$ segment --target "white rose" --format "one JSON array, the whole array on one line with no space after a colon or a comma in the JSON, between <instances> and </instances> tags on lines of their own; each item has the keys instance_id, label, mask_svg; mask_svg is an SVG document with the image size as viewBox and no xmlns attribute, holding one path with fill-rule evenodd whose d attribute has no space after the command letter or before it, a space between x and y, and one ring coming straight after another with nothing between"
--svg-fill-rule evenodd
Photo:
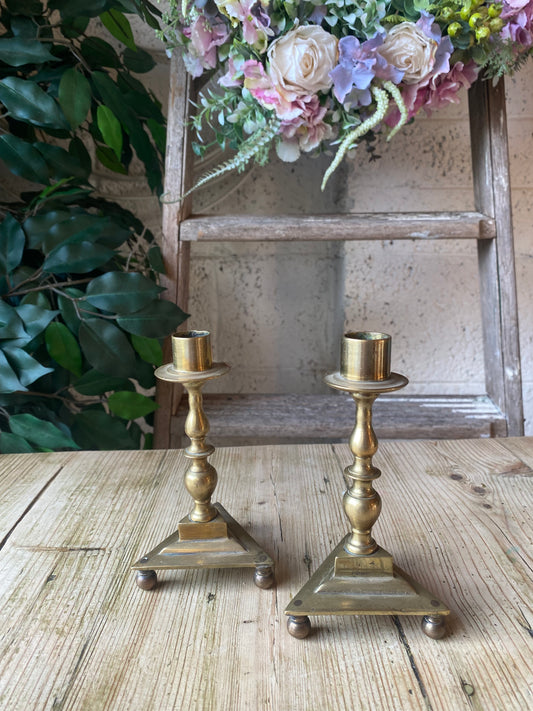
<instances>
[{"instance_id":1,"label":"white rose","mask_svg":"<svg viewBox=\"0 0 533 711\"><path fill-rule=\"evenodd\" d=\"M308 25L295 28L272 43L268 50L269 66L268 73L275 88L289 102L294 100L300 96L315 94L319 91L326 91L332 86L332 81L329 77L329 73L337 63L337 38L315 25Z\"/></svg>"},{"instance_id":2,"label":"white rose","mask_svg":"<svg viewBox=\"0 0 533 711\"><path fill-rule=\"evenodd\" d=\"M404 22L390 29L383 44L378 51L388 62L404 72L403 83L408 84L416 84L422 81L433 69L438 44L413 23L409 22Z\"/></svg>"}]
</instances>

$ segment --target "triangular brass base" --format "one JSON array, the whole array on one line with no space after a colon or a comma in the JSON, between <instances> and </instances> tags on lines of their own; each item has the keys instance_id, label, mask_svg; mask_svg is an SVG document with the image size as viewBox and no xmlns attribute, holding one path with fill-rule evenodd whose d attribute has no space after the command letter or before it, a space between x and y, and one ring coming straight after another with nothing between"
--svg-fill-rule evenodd
<instances>
[{"instance_id":1,"label":"triangular brass base","mask_svg":"<svg viewBox=\"0 0 533 711\"><path fill-rule=\"evenodd\" d=\"M429 592L393 563L392 556L382 548L378 548L373 554L365 556L354 556L344 550L344 538L292 600L285 610L285 614L296 617L323 615L407 615L440 616L449 614L449 610Z\"/></svg>"},{"instance_id":2,"label":"triangular brass base","mask_svg":"<svg viewBox=\"0 0 533 711\"><path fill-rule=\"evenodd\" d=\"M242 527L229 514L219 503L213 504L219 513L215 519L206 523L193 523L186 517L180 521L178 530L166 539L155 548L132 565L132 570L149 571L160 569L220 568L233 568L250 567L263 569L273 566L273 560Z\"/></svg>"}]
</instances>

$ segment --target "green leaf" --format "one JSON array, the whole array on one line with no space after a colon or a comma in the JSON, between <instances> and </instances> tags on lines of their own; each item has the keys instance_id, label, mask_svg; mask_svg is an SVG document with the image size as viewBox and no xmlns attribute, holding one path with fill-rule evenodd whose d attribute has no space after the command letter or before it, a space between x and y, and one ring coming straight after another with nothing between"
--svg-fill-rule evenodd
<instances>
[{"instance_id":1,"label":"green leaf","mask_svg":"<svg viewBox=\"0 0 533 711\"><path fill-rule=\"evenodd\" d=\"M109 321L91 318L81 323L79 333L79 339L84 354L92 367L104 374L124 377L128 377L135 371L135 353L126 336L119 328Z\"/></svg>"},{"instance_id":2,"label":"green leaf","mask_svg":"<svg viewBox=\"0 0 533 711\"><path fill-rule=\"evenodd\" d=\"M108 11L101 14L100 19L104 25L113 36L124 44L130 49L134 51L137 49L134 40L132 30L129 22L122 12L113 8Z\"/></svg>"},{"instance_id":3,"label":"green leaf","mask_svg":"<svg viewBox=\"0 0 533 711\"><path fill-rule=\"evenodd\" d=\"M159 157L157 152L139 121L127 128L131 144L135 150L139 159L143 162L146 172L146 176L150 189L158 193L162 192L162 176L159 164Z\"/></svg>"},{"instance_id":4,"label":"green leaf","mask_svg":"<svg viewBox=\"0 0 533 711\"><path fill-rule=\"evenodd\" d=\"M66 220L62 220L56 225L52 225L49 229L44 239L42 248L45 253L50 253L60 245L71 244L77 244L83 242L96 242L104 230L109 224L109 219L105 217L101 217L85 212L78 212L76 213L71 213Z\"/></svg>"},{"instance_id":5,"label":"green leaf","mask_svg":"<svg viewBox=\"0 0 533 711\"><path fill-rule=\"evenodd\" d=\"M165 266L163 260L162 253L160 248L157 244L153 244L149 249L147 254L149 263L152 269L156 272L163 274L165 273Z\"/></svg>"},{"instance_id":6,"label":"green leaf","mask_svg":"<svg viewBox=\"0 0 533 711\"><path fill-rule=\"evenodd\" d=\"M26 439L8 432L0 432L0 452L4 454L15 453L31 453L35 451Z\"/></svg>"},{"instance_id":7,"label":"green leaf","mask_svg":"<svg viewBox=\"0 0 533 711\"><path fill-rule=\"evenodd\" d=\"M163 352L160 342L154 338L148 338L132 334L131 339L134 348L141 358L144 361L158 367L163 364Z\"/></svg>"},{"instance_id":8,"label":"green leaf","mask_svg":"<svg viewBox=\"0 0 533 711\"><path fill-rule=\"evenodd\" d=\"M28 337L22 320L14 307L8 304L4 301L0 299L0 339L15 339Z\"/></svg>"},{"instance_id":9,"label":"green leaf","mask_svg":"<svg viewBox=\"0 0 533 711\"><path fill-rule=\"evenodd\" d=\"M83 171L83 175L90 176L92 169L92 161L88 151L83 142L79 137L75 137L71 141L69 145L68 151L72 158L76 160Z\"/></svg>"},{"instance_id":10,"label":"green leaf","mask_svg":"<svg viewBox=\"0 0 533 711\"><path fill-rule=\"evenodd\" d=\"M23 303L16 307L16 311L22 320L26 330L31 339L35 337L45 330L48 325L59 313L59 311L42 308L40 306L27 303Z\"/></svg>"},{"instance_id":11,"label":"green leaf","mask_svg":"<svg viewBox=\"0 0 533 711\"><path fill-rule=\"evenodd\" d=\"M71 17L64 19L61 29L62 33L66 38L73 39L77 38L84 33L89 22L89 18L87 17L77 16L79 17Z\"/></svg>"},{"instance_id":12,"label":"green leaf","mask_svg":"<svg viewBox=\"0 0 533 711\"><path fill-rule=\"evenodd\" d=\"M132 420L143 417L156 410L158 406L151 398L136 392L118 391L110 395L108 399L108 405L111 412L120 417L127 420Z\"/></svg>"},{"instance_id":13,"label":"green leaf","mask_svg":"<svg viewBox=\"0 0 533 711\"><path fill-rule=\"evenodd\" d=\"M107 263L114 255L114 251L103 246L86 241L79 243L62 245L54 249L45 260L42 266L44 271L52 273L61 273L65 272L76 273L87 273Z\"/></svg>"},{"instance_id":14,"label":"green leaf","mask_svg":"<svg viewBox=\"0 0 533 711\"><path fill-rule=\"evenodd\" d=\"M62 294L58 295L58 304L63 320L73 334L77 336L79 331L80 319L85 317L86 312L97 314L98 310L86 302L82 304L81 300L84 296L84 292L78 289L71 287L66 287ZM80 310L81 314L77 311L72 299L75 299Z\"/></svg>"},{"instance_id":15,"label":"green leaf","mask_svg":"<svg viewBox=\"0 0 533 711\"><path fill-rule=\"evenodd\" d=\"M60 449L80 449L80 447L68 436L57 427L50 422L38 418L33 415L25 413L11 416L9 420L10 429L15 434L24 438L33 444L42 447L53 450Z\"/></svg>"},{"instance_id":16,"label":"green leaf","mask_svg":"<svg viewBox=\"0 0 533 711\"><path fill-rule=\"evenodd\" d=\"M26 239L24 233L19 223L9 213L0 225L0 272L10 273L19 265L22 259Z\"/></svg>"},{"instance_id":17,"label":"green leaf","mask_svg":"<svg viewBox=\"0 0 533 711\"><path fill-rule=\"evenodd\" d=\"M48 6L50 10L58 10L63 18L94 17L100 14L105 8L109 0L50 0Z\"/></svg>"},{"instance_id":18,"label":"green leaf","mask_svg":"<svg viewBox=\"0 0 533 711\"><path fill-rule=\"evenodd\" d=\"M137 359L135 372L132 377L133 377L143 389L148 390L154 386L156 382L154 371L154 366L142 360Z\"/></svg>"},{"instance_id":19,"label":"green leaf","mask_svg":"<svg viewBox=\"0 0 533 711\"><path fill-rule=\"evenodd\" d=\"M165 127L157 121L151 118L149 118L146 122L151 134L154 141L159 151L164 154L166 150L166 136L167 136Z\"/></svg>"},{"instance_id":20,"label":"green leaf","mask_svg":"<svg viewBox=\"0 0 533 711\"><path fill-rule=\"evenodd\" d=\"M36 39L28 39L16 37L10 38L0 37L0 60L11 66L16 67L31 63L37 64L49 61L59 61L59 59L51 54L47 46Z\"/></svg>"},{"instance_id":21,"label":"green leaf","mask_svg":"<svg viewBox=\"0 0 533 711\"><path fill-rule=\"evenodd\" d=\"M125 102L118 86L105 73L94 71L91 77L105 105L109 106L117 118L122 124L130 139L131 144L135 150L140 160L144 163L147 170L147 178L151 189L160 189L162 178L159 166L159 157L136 114Z\"/></svg>"},{"instance_id":22,"label":"green leaf","mask_svg":"<svg viewBox=\"0 0 533 711\"><path fill-rule=\"evenodd\" d=\"M157 300L144 308L136 312L129 315L118 317L117 322L121 328L130 333L151 338L159 338L164 337L173 332L188 316L176 305L168 301L162 300Z\"/></svg>"},{"instance_id":23,"label":"green leaf","mask_svg":"<svg viewBox=\"0 0 533 711\"><path fill-rule=\"evenodd\" d=\"M166 122L159 104L145 88L142 83L135 79L132 75L128 74L119 73L117 79L117 84L121 90L124 100L135 113L139 119L145 120L150 118L162 125Z\"/></svg>"},{"instance_id":24,"label":"green leaf","mask_svg":"<svg viewBox=\"0 0 533 711\"><path fill-rule=\"evenodd\" d=\"M46 93L33 81L21 79L13 76L9 76L0 81L0 100L5 106L13 118L38 126L60 129L68 129L69 126L61 109L51 96Z\"/></svg>"},{"instance_id":25,"label":"green leaf","mask_svg":"<svg viewBox=\"0 0 533 711\"><path fill-rule=\"evenodd\" d=\"M50 171L51 177L56 180L75 178L85 181L89 179L89 175L82 165L62 147L41 142L38 142L33 144L46 161Z\"/></svg>"},{"instance_id":26,"label":"green leaf","mask_svg":"<svg viewBox=\"0 0 533 711\"><path fill-rule=\"evenodd\" d=\"M134 390L133 382L125 378L107 375L101 373L93 368L82 375L73 385L76 390L82 395L93 396L104 395L105 393L117 390Z\"/></svg>"},{"instance_id":27,"label":"green leaf","mask_svg":"<svg viewBox=\"0 0 533 711\"><path fill-rule=\"evenodd\" d=\"M72 427L73 434L85 450L129 450L137 448L135 443L126 427L126 423L119 419L115 418L101 410L89 409L75 416Z\"/></svg>"},{"instance_id":28,"label":"green leaf","mask_svg":"<svg viewBox=\"0 0 533 711\"><path fill-rule=\"evenodd\" d=\"M18 14L28 16L41 15L43 11L42 3L37 0L6 0L6 7L14 14Z\"/></svg>"},{"instance_id":29,"label":"green leaf","mask_svg":"<svg viewBox=\"0 0 533 711\"><path fill-rule=\"evenodd\" d=\"M107 146L99 146L96 150L96 156L98 159L105 167L114 172L126 175L128 174L128 172L124 165L117 160L114 151Z\"/></svg>"},{"instance_id":30,"label":"green leaf","mask_svg":"<svg viewBox=\"0 0 533 711\"><path fill-rule=\"evenodd\" d=\"M144 73L149 71L155 67L156 63L151 55L147 52L139 48L134 51L128 47L123 54L123 61L127 68L135 73Z\"/></svg>"},{"instance_id":31,"label":"green leaf","mask_svg":"<svg viewBox=\"0 0 533 711\"><path fill-rule=\"evenodd\" d=\"M36 249L40 248L43 241L46 236L54 226L71 219L71 213L65 210L53 210L31 217L25 220L23 224L24 229L28 237L30 249Z\"/></svg>"},{"instance_id":32,"label":"green leaf","mask_svg":"<svg viewBox=\"0 0 533 711\"><path fill-rule=\"evenodd\" d=\"M118 119L126 128L129 132L130 124L138 123L137 117L126 104L124 104L122 95L118 86L107 74L95 70L91 76L91 79L101 98L103 103L110 108Z\"/></svg>"},{"instance_id":33,"label":"green leaf","mask_svg":"<svg viewBox=\"0 0 533 711\"><path fill-rule=\"evenodd\" d=\"M25 17L21 15L15 15L10 18L10 28L14 37L16 37L28 40L36 40L38 31L38 26L29 17Z\"/></svg>"},{"instance_id":34,"label":"green leaf","mask_svg":"<svg viewBox=\"0 0 533 711\"><path fill-rule=\"evenodd\" d=\"M120 272L109 272L97 277L90 282L86 290L86 300L94 306L106 311L125 314L137 311L153 301L163 289L151 280L139 273L133 272Z\"/></svg>"},{"instance_id":35,"label":"green leaf","mask_svg":"<svg viewBox=\"0 0 533 711\"><path fill-rule=\"evenodd\" d=\"M47 374L53 372L53 368L45 367L29 354L21 348L11 347L5 347L4 352L10 364L14 369L18 376L20 383L25 386L30 384Z\"/></svg>"},{"instance_id":36,"label":"green leaf","mask_svg":"<svg viewBox=\"0 0 533 711\"><path fill-rule=\"evenodd\" d=\"M82 357L80 348L78 342L69 329L63 324L59 322L51 322L45 332L45 341L48 353L59 365L79 377L82 372Z\"/></svg>"},{"instance_id":37,"label":"green leaf","mask_svg":"<svg viewBox=\"0 0 533 711\"><path fill-rule=\"evenodd\" d=\"M62 109L72 129L74 130L83 123L87 116L91 102L91 89L89 81L81 72L74 68L69 68L63 74L59 86L58 98Z\"/></svg>"},{"instance_id":38,"label":"green leaf","mask_svg":"<svg viewBox=\"0 0 533 711\"><path fill-rule=\"evenodd\" d=\"M46 295L41 291L34 291L36 292L31 292L24 295L21 301L21 305L34 305L46 310L52 310L50 302Z\"/></svg>"},{"instance_id":39,"label":"green leaf","mask_svg":"<svg viewBox=\"0 0 533 711\"><path fill-rule=\"evenodd\" d=\"M6 356L2 350L0 350L0 393L11 393L17 391L25 391L27 388L23 386L12 367L9 363Z\"/></svg>"},{"instance_id":40,"label":"green leaf","mask_svg":"<svg viewBox=\"0 0 533 711\"><path fill-rule=\"evenodd\" d=\"M89 37L83 40L80 50L83 57L88 64L94 69L102 67L119 68L121 64L120 60L116 52L112 46L104 40L98 37Z\"/></svg>"},{"instance_id":41,"label":"green leaf","mask_svg":"<svg viewBox=\"0 0 533 711\"><path fill-rule=\"evenodd\" d=\"M97 109L97 124L104 141L114 152L119 162L122 151L123 137L121 124L111 110L107 106L99 105Z\"/></svg>"},{"instance_id":42,"label":"green leaf","mask_svg":"<svg viewBox=\"0 0 533 711\"><path fill-rule=\"evenodd\" d=\"M0 158L4 161L11 172L16 175L32 182L43 184L49 184L49 170L47 165L40 153L29 143L11 134L5 134L0 137Z\"/></svg>"}]
</instances>

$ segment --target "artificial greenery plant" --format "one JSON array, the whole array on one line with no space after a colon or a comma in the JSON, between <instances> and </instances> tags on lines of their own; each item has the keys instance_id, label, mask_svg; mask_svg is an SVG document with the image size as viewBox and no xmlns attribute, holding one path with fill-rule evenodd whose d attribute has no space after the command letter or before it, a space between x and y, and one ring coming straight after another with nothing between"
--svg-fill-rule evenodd
<instances>
[{"instance_id":1,"label":"artificial greenery plant","mask_svg":"<svg viewBox=\"0 0 533 711\"><path fill-rule=\"evenodd\" d=\"M135 13L156 28L158 11L146 1L133 0L2 0L0 4L0 160L23 188L0 199L0 453L66 449L129 449L147 445L141 418L149 419L156 406L152 398L139 391L154 386L154 366L161 362L161 339L174 330L186 316L176 305L159 298L158 274L163 270L160 252L152 235L132 213L96 194L90 178L95 160L114 172L126 174L134 156L143 164L150 189L160 194L166 125L158 102L135 75L149 71L155 65L150 55L136 46L127 13ZM97 17L114 38L108 42L87 30Z\"/></svg>"}]
</instances>

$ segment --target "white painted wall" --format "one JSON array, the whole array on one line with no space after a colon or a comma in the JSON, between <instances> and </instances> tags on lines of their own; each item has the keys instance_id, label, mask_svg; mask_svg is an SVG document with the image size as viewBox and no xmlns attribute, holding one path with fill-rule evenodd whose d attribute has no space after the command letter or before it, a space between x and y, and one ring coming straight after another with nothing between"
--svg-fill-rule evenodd
<instances>
[{"instance_id":1,"label":"white painted wall","mask_svg":"<svg viewBox=\"0 0 533 711\"><path fill-rule=\"evenodd\" d=\"M410 392L484 393L479 297L475 243L454 241L432 242L394 242L380 243L288 243L212 244L192 245L190 327L208 328L214 333L215 356L234 365L230 375L211 388L229 392L326 392L321 382L322 374L337 367L340 338L344 328L385 330L393 336L393 369L410 377ZM233 176L197 194L194 211L266 213L346 212L396 210L473 209L469 138L465 94L463 103L428 118L420 117L389 144L379 142L381 160L371 163L361 150L336 173L324 194L320 194L320 177L329 160L325 157L284 165L276 159L265 169L255 168L241 184L242 176ZM533 434L533 179L530 168L533 152L533 61L515 78L507 81L511 177L526 423L526 434ZM160 222L159 207L138 177L118 178L101 174L100 190L121 199L158 231ZM154 52L159 64L147 79L161 99L165 99L169 64L149 29L137 27L140 44Z\"/></svg>"}]
</instances>

